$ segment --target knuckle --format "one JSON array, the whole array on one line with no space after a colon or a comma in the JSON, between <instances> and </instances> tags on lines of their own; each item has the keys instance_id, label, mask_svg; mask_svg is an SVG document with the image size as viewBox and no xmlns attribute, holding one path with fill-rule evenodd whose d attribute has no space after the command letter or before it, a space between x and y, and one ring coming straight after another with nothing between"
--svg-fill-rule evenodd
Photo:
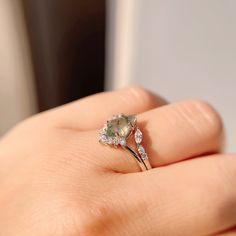
<instances>
[{"instance_id":1,"label":"knuckle","mask_svg":"<svg viewBox=\"0 0 236 236\"><path fill-rule=\"evenodd\" d=\"M33 125L32 124L32 123L34 119L33 117L29 117L31 118L27 118L22 120L16 124L13 128L15 130L27 129L28 128Z\"/></svg>"},{"instance_id":2,"label":"knuckle","mask_svg":"<svg viewBox=\"0 0 236 236\"><path fill-rule=\"evenodd\" d=\"M1 139L1 141L3 140L7 141L12 139L10 138L19 138L20 135L21 141L24 141L26 138L27 137L31 136L31 141L34 134L34 132L31 132L36 128L33 125L32 118L27 118L14 125Z\"/></svg>"},{"instance_id":3,"label":"knuckle","mask_svg":"<svg viewBox=\"0 0 236 236\"><path fill-rule=\"evenodd\" d=\"M41 118L41 114L36 114L38 115L34 115L30 117L24 119L17 124L16 125L14 128L14 130L33 130L39 127L42 129L45 125L46 124Z\"/></svg>"},{"instance_id":4,"label":"knuckle","mask_svg":"<svg viewBox=\"0 0 236 236\"><path fill-rule=\"evenodd\" d=\"M83 210L83 211L80 215L79 235L89 236L100 235L106 235L107 232L111 233L112 231L112 222L117 221L118 219L116 211L114 207L109 206L109 204L101 201L99 203L91 204L90 206Z\"/></svg>"}]
</instances>

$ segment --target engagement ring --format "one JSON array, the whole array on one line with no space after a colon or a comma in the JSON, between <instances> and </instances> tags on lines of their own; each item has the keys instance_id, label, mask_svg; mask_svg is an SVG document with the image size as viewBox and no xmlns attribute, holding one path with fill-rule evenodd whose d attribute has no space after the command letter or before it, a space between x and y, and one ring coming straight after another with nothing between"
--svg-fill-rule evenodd
<instances>
[{"instance_id":1,"label":"engagement ring","mask_svg":"<svg viewBox=\"0 0 236 236\"><path fill-rule=\"evenodd\" d=\"M123 114L119 114L114 116L109 120L107 122L104 126L100 131L99 136L99 142L113 147L121 147L130 153L135 159L139 165L142 171L145 171L151 169L151 166L149 162L148 156L142 144L141 144L143 137L141 130L137 127L137 120L136 116L132 115L127 116ZM134 136L135 144L136 142L137 151L134 151L127 143L131 136Z\"/></svg>"}]
</instances>

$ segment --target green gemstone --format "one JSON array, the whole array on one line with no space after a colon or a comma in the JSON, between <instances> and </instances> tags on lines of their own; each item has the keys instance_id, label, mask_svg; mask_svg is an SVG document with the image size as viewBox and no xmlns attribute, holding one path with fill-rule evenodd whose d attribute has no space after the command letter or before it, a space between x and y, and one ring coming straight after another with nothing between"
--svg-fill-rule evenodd
<instances>
[{"instance_id":1,"label":"green gemstone","mask_svg":"<svg viewBox=\"0 0 236 236\"><path fill-rule=\"evenodd\" d=\"M130 122L130 116L120 115L113 118L113 119L108 122L107 129L107 136L112 138L113 137L118 136L121 138L127 138L130 134L132 132L133 128Z\"/></svg>"},{"instance_id":2,"label":"green gemstone","mask_svg":"<svg viewBox=\"0 0 236 236\"><path fill-rule=\"evenodd\" d=\"M112 124L108 124L107 131L107 136L110 137L115 137L115 130L113 128Z\"/></svg>"}]
</instances>

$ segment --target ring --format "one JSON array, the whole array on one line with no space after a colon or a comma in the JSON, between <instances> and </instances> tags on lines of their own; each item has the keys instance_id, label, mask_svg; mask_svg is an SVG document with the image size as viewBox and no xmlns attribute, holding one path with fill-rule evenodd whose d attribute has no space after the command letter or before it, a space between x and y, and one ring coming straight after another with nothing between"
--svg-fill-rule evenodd
<instances>
[{"instance_id":1,"label":"ring","mask_svg":"<svg viewBox=\"0 0 236 236\"><path fill-rule=\"evenodd\" d=\"M132 155L140 166L141 171L145 171L151 169L151 167L148 156L142 144L141 144L143 137L141 130L137 127L137 119L135 115L131 115L127 116L123 114L117 114L119 115L114 115L111 119L107 121L103 128L100 130L99 135L99 141L100 143L114 147L121 147ZM132 134L134 134L134 137L137 149L137 152L132 149L131 148L127 143Z\"/></svg>"}]
</instances>

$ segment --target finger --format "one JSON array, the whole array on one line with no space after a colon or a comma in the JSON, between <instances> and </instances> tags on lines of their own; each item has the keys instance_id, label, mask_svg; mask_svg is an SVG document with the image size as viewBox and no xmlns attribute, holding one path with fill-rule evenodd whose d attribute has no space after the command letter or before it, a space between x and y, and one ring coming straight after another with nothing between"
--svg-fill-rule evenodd
<instances>
[{"instance_id":1,"label":"finger","mask_svg":"<svg viewBox=\"0 0 236 236\"><path fill-rule=\"evenodd\" d=\"M135 222L134 228L145 221L149 227L145 228L146 235L159 235L158 232L162 235L189 235L193 236L206 235L216 235L217 232L221 232L236 225L236 190L235 186L236 172L236 156L217 155L204 158L198 158L153 170L142 173L137 173L130 175L124 175L120 176L120 184L126 197L127 209L141 208L145 209L142 214L132 215L132 221Z\"/></svg>"},{"instance_id":2,"label":"finger","mask_svg":"<svg viewBox=\"0 0 236 236\"><path fill-rule=\"evenodd\" d=\"M99 128L104 121L111 116L117 113L122 113L137 114L154 108L160 106L167 104L165 100L149 91L140 87L131 87L113 92L106 92L93 95L79 100L44 113L41 115L41 119L44 118L48 122L52 123L54 126L74 129L79 130L89 130Z\"/></svg>"},{"instance_id":3,"label":"finger","mask_svg":"<svg viewBox=\"0 0 236 236\"><path fill-rule=\"evenodd\" d=\"M214 235L217 236L235 236L236 234L236 226L234 227L232 228L223 232L216 234ZM236 223L234 224L236 225Z\"/></svg>"},{"instance_id":4,"label":"finger","mask_svg":"<svg viewBox=\"0 0 236 236\"><path fill-rule=\"evenodd\" d=\"M183 102L151 110L142 114L138 115L138 125L143 133L143 139L142 143L147 151L152 167L156 167L173 163L203 154L218 152L221 146L223 129L221 120L217 112L210 106L204 102L200 101L190 101L188 102ZM98 131L92 131L84 134L84 143L88 142L90 148L94 152L93 156L96 160L103 161L105 166L109 169L124 172L138 171L139 169L138 165L134 164L134 160L129 153L127 153L121 148L116 149L104 146L98 143Z\"/></svg>"}]
</instances>

